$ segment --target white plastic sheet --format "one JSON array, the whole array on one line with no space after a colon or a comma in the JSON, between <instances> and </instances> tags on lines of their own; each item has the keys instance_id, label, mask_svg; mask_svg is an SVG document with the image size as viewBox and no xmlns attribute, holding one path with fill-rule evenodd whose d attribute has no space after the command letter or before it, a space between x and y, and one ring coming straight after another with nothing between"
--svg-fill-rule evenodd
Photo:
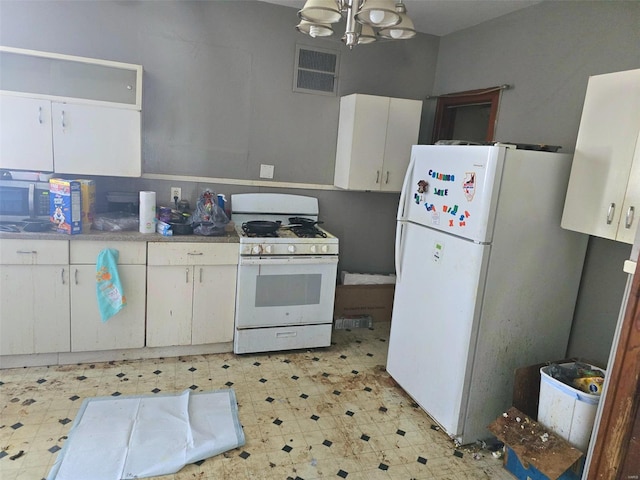
<instances>
[{"instance_id":1,"label":"white plastic sheet","mask_svg":"<svg viewBox=\"0 0 640 480\"><path fill-rule=\"evenodd\" d=\"M239 420L235 392L229 389L195 393L188 389L180 394L124 397L101 397L86 399L80 409L64 447L46 480L115 480L141 478L175 473L186 465L244 445L245 439Z\"/></svg>"}]
</instances>

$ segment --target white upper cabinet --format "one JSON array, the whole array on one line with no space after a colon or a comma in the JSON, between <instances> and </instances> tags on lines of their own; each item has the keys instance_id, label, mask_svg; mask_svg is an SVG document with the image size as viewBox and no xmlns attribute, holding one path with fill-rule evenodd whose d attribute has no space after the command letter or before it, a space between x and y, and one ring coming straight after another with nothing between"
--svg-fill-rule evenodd
<instances>
[{"instance_id":1,"label":"white upper cabinet","mask_svg":"<svg viewBox=\"0 0 640 480\"><path fill-rule=\"evenodd\" d=\"M38 171L53 171L53 162L51 114L51 102L44 99L29 98L0 95L0 167L8 169L26 169Z\"/></svg>"},{"instance_id":2,"label":"white upper cabinet","mask_svg":"<svg viewBox=\"0 0 640 480\"><path fill-rule=\"evenodd\" d=\"M590 77L585 98L562 220L562 227L568 229L626 243L632 244L638 227L640 199L640 69Z\"/></svg>"},{"instance_id":3,"label":"white upper cabinet","mask_svg":"<svg viewBox=\"0 0 640 480\"><path fill-rule=\"evenodd\" d=\"M84 175L105 175L137 177L141 175L141 148L140 111L92 105L66 104L54 103L52 108L54 171L58 173Z\"/></svg>"},{"instance_id":4,"label":"white upper cabinet","mask_svg":"<svg viewBox=\"0 0 640 480\"><path fill-rule=\"evenodd\" d=\"M141 175L141 105L142 67L138 65L5 47L0 48L0 168L48 171L64 174L104 175L137 177Z\"/></svg>"},{"instance_id":5,"label":"white upper cabinet","mask_svg":"<svg viewBox=\"0 0 640 480\"><path fill-rule=\"evenodd\" d=\"M114 105L126 108L141 110L142 86L142 67L138 65L81 57L0 46L0 90L23 96L41 97L52 100Z\"/></svg>"},{"instance_id":6,"label":"white upper cabinet","mask_svg":"<svg viewBox=\"0 0 640 480\"><path fill-rule=\"evenodd\" d=\"M417 143L422 109L422 101L360 94L353 94L341 98L334 182L335 186L346 189L397 192L401 190L404 175L410 159L411 146Z\"/></svg>"}]
</instances>

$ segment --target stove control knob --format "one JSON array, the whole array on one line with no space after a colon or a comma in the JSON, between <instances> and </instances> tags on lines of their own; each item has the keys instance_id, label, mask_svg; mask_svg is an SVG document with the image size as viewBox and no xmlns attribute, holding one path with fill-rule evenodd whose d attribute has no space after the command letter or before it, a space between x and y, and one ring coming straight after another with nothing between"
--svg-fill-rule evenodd
<instances>
[{"instance_id":1,"label":"stove control knob","mask_svg":"<svg viewBox=\"0 0 640 480\"><path fill-rule=\"evenodd\" d=\"M262 247L259 245L254 245L251 250L251 253L254 254L260 254L262 251Z\"/></svg>"},{"instance_id":2,"label":"stove control knob","mask_svg":"<svg viewBox=\"0 0 640 480\"><path fill-rule=\"evenodd\" d=\"M271 254L272 252L272 245L265 245L263 249L264 252L268 254Z\"/></svg>"},{"instance_id":3,"label":"stove control knob","mask_svg":"<svg viewBox=\"0 0 640 480\"><path fill-rule=\"evenodd\" d=\"M295 253L296 249L295 245L289 245L287 248L288 252L291 253Z\"/></svg>"},{"instance_id":4,"label":"stove control knob","mask_svg":"<svg viewBox=\"0 0 640 480\"><path fill-rule=\"evenodd\" d=\"M310 252L313 253L317 253L318 247L315 245L311 245L310 248Z\"/></svg>"},{"instance_id":5,"label":"stove control knob","mask_svg":"<svg viewBox=\"0 0 640 480\"><path fill-rule=\"evenodd\" d=\"M328 253L329 249L328 245L322 245L321 248L321 252L324 253Z\"/></svg>"}]
</instances>

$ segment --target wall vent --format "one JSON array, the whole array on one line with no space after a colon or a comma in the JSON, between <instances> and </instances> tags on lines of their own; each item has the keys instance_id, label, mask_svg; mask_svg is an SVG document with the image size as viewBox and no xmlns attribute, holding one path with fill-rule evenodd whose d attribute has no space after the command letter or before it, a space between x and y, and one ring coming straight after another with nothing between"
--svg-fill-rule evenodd
<instances>
[{"instance_id":1,"label":"wall vent","mask_svg":"<svg viewBox=\"0 0 640 480\"><path fill-rule=\"evenodd\" d=\"M305 47L296 45L296 53L294 79L294 83L293 90L297 92L331 95L335 96L337 91L337 83L339 56L338 52L334 51Z\"/></svg>"}]
</instances>

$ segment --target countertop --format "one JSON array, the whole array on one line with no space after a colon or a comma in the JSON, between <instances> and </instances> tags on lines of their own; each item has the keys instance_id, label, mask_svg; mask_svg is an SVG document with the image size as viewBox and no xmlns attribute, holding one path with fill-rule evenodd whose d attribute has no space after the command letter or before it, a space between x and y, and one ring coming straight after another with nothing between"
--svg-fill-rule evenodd
<instances>
[{"instance_id":1,"label":"countertop","mask_svg":"<svg viewBox=\"0 0 640 480\"><path fill-rule=\"evenodd\" d=\"M143 234L136 231L125 231L111 232L92 230L88 233L70 235L54 232L4 232L0 231L0 239L22 239L45 240L66 240L75 241L79 240L100 241L133 241L156 242L184 242L219 243L239 243L239 235L234 231L221 236L183 235L164 236L158 233Z\"/></svg>"}]
</instances>

